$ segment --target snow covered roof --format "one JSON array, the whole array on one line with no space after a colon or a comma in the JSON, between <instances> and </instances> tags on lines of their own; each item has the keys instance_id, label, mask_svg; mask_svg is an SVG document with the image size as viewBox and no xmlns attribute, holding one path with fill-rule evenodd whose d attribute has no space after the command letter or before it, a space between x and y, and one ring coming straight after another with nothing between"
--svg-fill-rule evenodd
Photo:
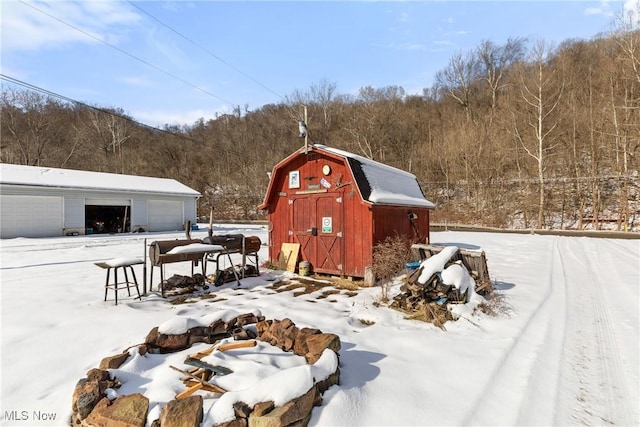
<instances>
[{"instance_id":1,"label":"snow covered roof","mask_svg":"<svg viewBox=\"0 0 640 427\"><path fill-rule=\"evenodd\" d=\"M30 166L0 163L0 184L16 185L99 190L158 193L194 196L201 196L199 192L173 179L138 176L77 170Z\"/></svg>"},{"instance_id":2,"label":"snow covered roof","mask_svg":"<svg viewBox=\"0 0 640 427\"><path fill-rule=\"evenodd\" d=\"M373 203L381 204L407 206L418 206L430 208L435 208L435 205L424 197L415 175L397 168L392 167L352 153L323 145L315 144L311 149L319 149L342 157L346 159L358 184L363 199Z\"/></svg>"}]
</instances>

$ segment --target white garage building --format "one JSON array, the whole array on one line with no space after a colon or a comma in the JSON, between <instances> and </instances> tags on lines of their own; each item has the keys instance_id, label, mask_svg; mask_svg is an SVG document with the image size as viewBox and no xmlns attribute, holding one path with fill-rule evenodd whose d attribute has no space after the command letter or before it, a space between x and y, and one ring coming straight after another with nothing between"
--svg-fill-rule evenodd
<instances>
[{"instance_id":1,"label":"white garage building","mask_svg":"<svg viewBox=\"0 0 640 427\"><path fill-rule=\"evenodd\" d=\"M167 231L183 229L186 220L196 223L197 201L201 194L173 179L157 178L73 170L8 164L0 164L0 238L35 237L138 231Z\"/></svg>"}]
</instances>

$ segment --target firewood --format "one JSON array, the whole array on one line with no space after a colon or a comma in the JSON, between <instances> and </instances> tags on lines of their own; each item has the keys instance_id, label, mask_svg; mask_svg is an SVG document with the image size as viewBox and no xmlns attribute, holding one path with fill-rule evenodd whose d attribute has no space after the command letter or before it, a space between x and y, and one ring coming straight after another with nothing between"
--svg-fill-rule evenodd
<instances>
[{"instance_id":1,"label":"firewood","mask_svg":"<svg viewBox=\"0 0 640 427\"><path fill-rule=\"evenodd\" d=\"M188 387L191 387L197 384L202 384L202 390L203 390L216 393L221 394L225 393L226 391L218 386L210 383L208 382L201 382L193 380L189 380L185 385Z\"/></svg>"},{"instance_id":2,"label":"firewood","mask_svg":"<svg viewBox=\"0 0 640 427\"><path fill-rule=\"evenodd\" d=\"M187 372L172 365L170 365L170 368L176 371L191 377L193 381L202 385L202 389L216 393L223 394L227 391L213 384L204 381L196 376L192 375Z\"/></svg>"},{"instance_id":3,"label":"firewood","mask_svg":"<svg viewBox=\"0 0 640 427\"><path fill-rule=\"evenodd\" d=\"M207 371L203 368L193 367L189 369L186 371L191 375L185 375L180 378L180 380L184 382L191 378L193 377L191 376L198 376Z\"/></svg>"},{"instance_id":4,"label":"firewood","mask_svg":"<svg viewBox=\"0 0 640 427\"><path fill-rule=\"evenodd\" d=\"M414 271L408 278L408 282L414 284L416 284L424 268L420 267Z\"/></svg>"},{"instance_id":5,"label":"firewood","mask_svg":"<svg viewBox=\"0 0 640 427\"><path fill-rule=\"evenodd\" d=\"M208 349L189 355L190 358L199 359L208 356L212 353L215 348L215 346L213 346Z\"/></svg>"},{"instance_id":6,"label":"firewood","mask_svg":"<svg viewBox=\"0 0 640 427\"><path fill-rule=\"evenodd\" d=\"M222 352L224 351L241 348L253 347L257 345L257 342L254 340L248 340L246 341L242 341L223 344L218 347L217 350Z\"/></svg>"},{"instance_id":7,"label":"firewood","mask_svg":"<svg viewBox=\"0 0 640 427\"><path fill-rule=\"evenodd\" d=\"M206 383L203 383L203 390L204 390L215 393L222 394L227 392L223 389L215 385L208 382L204 382Z\"/></svg>"},{"instance_id":8,"label":"firewood","mask_svg":"<svg viewBox=\"0 0 640 427\"><path fill-rule=\"evenodd\" d=\"M188 388L175 396L176 399L180 399L185 398L191 395L195 392L203 388L203 383L199 382L194 385Z\"/></svg>"}]
</instances>

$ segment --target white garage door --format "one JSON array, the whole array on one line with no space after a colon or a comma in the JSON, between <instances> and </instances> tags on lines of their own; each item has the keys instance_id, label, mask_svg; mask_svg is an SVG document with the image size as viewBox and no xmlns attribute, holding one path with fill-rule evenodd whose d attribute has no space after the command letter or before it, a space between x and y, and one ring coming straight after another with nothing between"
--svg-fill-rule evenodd
<instances>
[{"instance_id":1,"label":"white garage door","mask_svg":"<svg viewBox=\"0 0 640 427\"><path fill-rule=\"evenodd\" d=\"M149 231L170 231L183 229L183 203L179 201L149 200L148 206Z\"/></svg>"},{"instance_id":2,"label":"white garage door","mask_svg":"<svg viewBox=\"0 0 640 427\"><path fill-rule=\"evenodd\" d=\"M22 196L0 195L0 238L29 237L62 236L63 232L63 198L55 196Z\"/></svg>"}]
</instances>

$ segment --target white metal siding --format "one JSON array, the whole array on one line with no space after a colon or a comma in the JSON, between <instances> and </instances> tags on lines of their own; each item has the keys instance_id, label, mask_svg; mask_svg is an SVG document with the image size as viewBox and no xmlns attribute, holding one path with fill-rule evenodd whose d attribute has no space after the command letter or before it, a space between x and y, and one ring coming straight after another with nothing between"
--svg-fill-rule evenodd
<instances>
[{"instance_id":1,"label":"white metal siding","mask_svg":"<svg viewBox=\"0 0 640 427\"><path fill-rule=\"evenodd\" d=\"M63 198L55 196L24 196L0 195L0 238L30 237L59 236L63 234Z\"/></svg>"},{"instance_id":2,"label":"white metal siding","mask_svg":"<svg viewBox=\"0 0 640 427\"><path fill-rule=\"evenodd\" d=\"M85 205L102 206L131 206L131 199L109 198L86 198Z\"/></svg>"},{"instance_id":3,"label":"white metal siding","mask_svg":"<svg viewBox=\"0 0 640 427\"><path fill-rule=\"evenodd\" d=\"M184 209L182 201L160 200L149 200L148 205L149 231L168 231L179 230L183 228L184 218Z\"/></svg>"}]
</instances>

